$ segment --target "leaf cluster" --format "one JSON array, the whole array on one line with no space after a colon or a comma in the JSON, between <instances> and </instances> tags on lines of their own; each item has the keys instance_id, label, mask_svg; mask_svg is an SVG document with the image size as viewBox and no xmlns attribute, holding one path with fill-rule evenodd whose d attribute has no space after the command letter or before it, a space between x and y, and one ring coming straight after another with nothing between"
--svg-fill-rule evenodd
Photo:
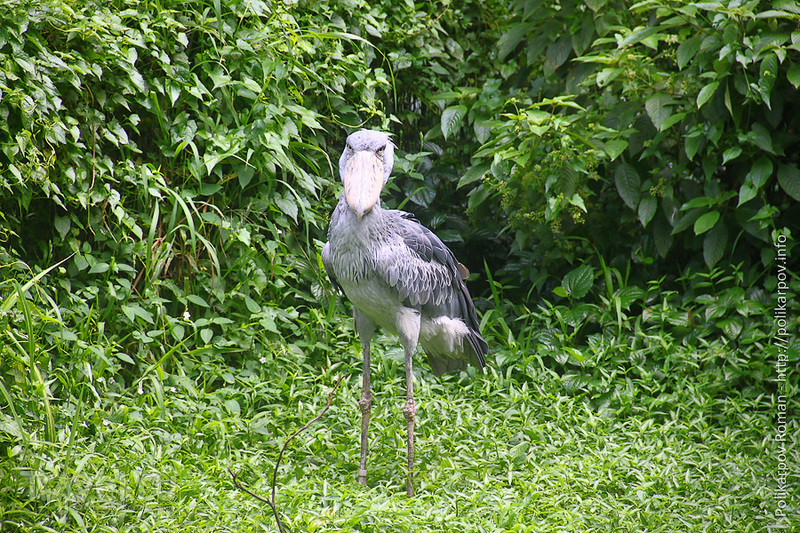
<instances>
[{"instance_id":1,"label":"leaf cluster","mask_svg":"<svg viewBox=\"0 0 800 533\"><path fill-rule=\"evenodd\" d=\"M758 270L774 267L773 231L780 228L797 235L800 200L796 100L800 35L796 29L800 14L794 2L705 2L701 3L645 1L632 5L605 0L582 3L529 1L513 2L512 19L502 30L496 57L504 62L503 70L486 72L483 87L444 92L449 104L442 114L441 131L451 136L471 125L475 148L471 168L462 174L459 186L470 188L469 205L476 217L497 220L497 212L505 214L497 228L510 236L515 259L504 264L508 282L548 290L566 273L564 265L594 254L589 242L611 263L622 267L629 257L636 257L643 280L675 272L673 264L698 270L729 262Z\"/></svg>"}]
</instances>

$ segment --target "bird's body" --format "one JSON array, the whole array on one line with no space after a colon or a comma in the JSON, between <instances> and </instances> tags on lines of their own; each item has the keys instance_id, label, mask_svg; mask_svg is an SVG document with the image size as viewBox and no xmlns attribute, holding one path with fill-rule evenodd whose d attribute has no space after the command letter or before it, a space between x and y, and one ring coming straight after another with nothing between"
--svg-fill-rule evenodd
<instances>
[{"instance_id":1,"label":"bird's body","mask_svg":"<svg viewBox=\"0 0 800 533\"><path fill-rule=\"evenodd\" d=\"M485 343L482 350L474 308L464 286L455 257L436 236L405 212L382 209L378 204L359 222L342 197L332 216L328 244L323 256L339 286L353 305L376 325L388 332L403 337L414 336L415 323L419 322L418 338L436 375L465 368L468 362L481 369L484 365Z\"/></svg>"},{"instance_id":2,"label":"bird's body","mask_svg":"<svg viewBox=\"0 0 800 533\"><path fill-rule=\"evenodd\" d=\"M364 391L360 402L362 410L362 451L359 481L366 482L366 435L371 404L369 361L370 341L376 327L398 335L405 349L407 390L405 414L408 423L409 453L408 495L412 495L413 437L415 406L413 398L412 359L418 343L423 346L435 375L464 368L469 362L482 370L488 346L480 334L474 306L463 280L465 269L438 237L405 212L383 209L379 202L379 195L390 174L393 163L393 146L387 134L363 130L350 135L340 162L340 169L345 189L331 218L327 241L322 251L322 260L334 284L341 289L353 305L356 329L362 341L364 364Z\"/></svg>"}]
</instances>

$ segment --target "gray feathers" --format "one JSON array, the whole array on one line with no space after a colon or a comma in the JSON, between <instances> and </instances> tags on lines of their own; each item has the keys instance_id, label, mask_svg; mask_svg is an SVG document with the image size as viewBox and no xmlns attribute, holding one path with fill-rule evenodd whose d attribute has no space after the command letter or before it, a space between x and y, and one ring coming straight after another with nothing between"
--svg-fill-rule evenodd
<instances>
[{"instance_id":1,"label":"gray feathers","mask_svg":"<svg viewBox=\"0 0 800 533\"><path fill-rule=\"evenodd\" d=\"M321 258L334 285L342 291L362 316L370 322L406 339L403 343L421 344L436 374L464 368L467 362L483 369L488 346L481 336L474 306L463 279L468 273L443 242L408 213L396 210L385 210L380 206L379 197L382 178L384 185L392 171L394 147L388 134L363 130L350 135L340 161L340 169L345 189L332 215L328 232L328 241L323 247Z\"/></svg>"}]
</instances>

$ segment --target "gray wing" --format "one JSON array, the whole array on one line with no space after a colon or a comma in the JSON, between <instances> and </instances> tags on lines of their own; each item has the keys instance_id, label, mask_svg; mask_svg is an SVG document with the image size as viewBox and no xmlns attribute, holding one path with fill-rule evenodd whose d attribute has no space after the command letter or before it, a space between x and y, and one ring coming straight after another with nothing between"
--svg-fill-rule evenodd
<instances>
[{"instance_id":1,"label":"gray wing","mask_svg":"<svg viewBox=\"0 0 800 533\"><path fill-rule=\"evenodd\" d=\"M472 331L469 340L482 363L484 354L488 352L488 346L479 333L479 325L473 302L461 276L467 271L456 259L454 255L438 237L409 214L401 211L388 211L392 215L388 222L392 225L394 238L386 242L376 258L377 271L388 285L396 290L403 303L411 307L419 307L423 313L433 317L445 315L452 318L461 318Z\"/></svg>"},{"instance_id":2,"label":"gray wing","mask_svg":"<svg viewBox=\"0 0 800 533\"><path fill-rule=\"evenodd\" d=\"M431 310L444 304L452 297L452 292L462 282L454 255L435 234L420 224L411 214L400 211L387 211L387 224L391 230L387 239L382 244L376 258L376 270L388 285L396 290L401 300L410 307L425 307ZM444 313L435 313L434 317Z\"/></svg>"}]
</instances>

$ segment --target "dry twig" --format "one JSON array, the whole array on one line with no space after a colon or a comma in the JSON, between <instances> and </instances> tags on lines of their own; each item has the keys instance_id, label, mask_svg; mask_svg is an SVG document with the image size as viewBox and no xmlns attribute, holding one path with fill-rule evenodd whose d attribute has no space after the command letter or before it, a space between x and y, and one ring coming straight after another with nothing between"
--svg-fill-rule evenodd
<instances>
[{"instance_id":1,"label":"dry twig","mask_svg":"<svg viewBox=\"0 0 800 533\"><path fill-rule=\"evenodd\" d=\"M285 451L290 441L313 424L323 416L331 406L333 395L345 377L343 374L337 382L329 394L326 406L313 418L302 427L286 439L280 451L274 468L271 489L271 498L265 498L251 491L242 485L238 480L236 475L228 467L228 471L232 478L234 485L240 490L260 501L269 505L272 510L276 520L280 533L284 533L284 529L280 519L276 504L276 485L278 469Z\"/></svg>"}]
</instances>

